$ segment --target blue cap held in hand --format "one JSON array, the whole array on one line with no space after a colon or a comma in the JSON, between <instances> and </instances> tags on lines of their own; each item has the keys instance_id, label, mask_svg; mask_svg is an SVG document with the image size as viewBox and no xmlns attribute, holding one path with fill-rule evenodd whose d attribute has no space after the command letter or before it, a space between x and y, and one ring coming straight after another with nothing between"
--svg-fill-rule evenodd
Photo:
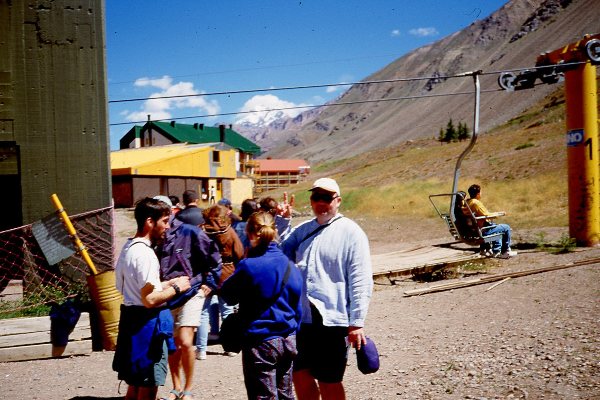
<instances>
[{"instance_id":1,"label":"blue cap held in hand","mask_svg":"<svg viewBox=\"0 0 600 400\"><path fill-rule=\"evenodd\" d=\"M378 371L380 366L378 350L377 349L374 342L368 337L366 339L366 344L363 344L360 349L356 351L358 369L364 374L369 374Z\"/></svg>"}]
</instances>

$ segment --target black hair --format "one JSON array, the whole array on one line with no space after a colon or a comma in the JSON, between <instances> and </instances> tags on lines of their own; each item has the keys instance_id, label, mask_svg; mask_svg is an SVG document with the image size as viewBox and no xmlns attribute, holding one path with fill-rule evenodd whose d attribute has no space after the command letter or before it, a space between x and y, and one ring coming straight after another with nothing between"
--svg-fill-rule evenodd
<instances>
[{"instance_id":1,"label":"black hair","mask_svg":"<svg viewBox=\"0 0 600 400\"><path fill-rule=\"evenodd\" d=\"M166 203L160 200L148 197L146 197L138 201L135 206L134 215L137 225L138 234L143 231L147 218L151 218L153 221L157 221L162 217L170 215L171 211L171 207Z\"/></svg>"},{"instance_id":2,"label":"black hair","mask_svg":"<svg viewBox=\"0 0 600 400\"><path fill-rule=\"evenodd\" d=\"M173 206L176 206L180 201L178 197L174 195L170 195L168 196L171 201Z\"/></svg>"},{"instance_id":3,"label":"black hair","mask_svg":"<svg viewBox=\"0 0 600 400\"><path fill-rule=\"evenodd\" d=\"M474 198L480 193L481 189L480 185L476 184L472 184L468 189L469 194L470 198Z\"/></svg>"},{"instance_id":4,"label":"black hair","mask_svg":"<svg viewBox=\"0 0 600 400\"><path fill-rule=\"evenodd\" d=\"M270 197L267 197L260 200L260 207L261 211L269 212L271 213L275 213L277 209L278 205L278 203L274 198Z\"/></svg>"},{"instance_id":5,"label":"black hair","mask_svg":"<svg viewBox=\"0 0 600 400\"><path fill-rule=\"evenodd\" d=\"M256 200L254 199L247 199L242 202L241 207L241 211L240 216L242 220L243 221L247 221L250 216L251 215L259 210L259 206Z\"/></svg>"},{"instance_id":6,"label":"black hair","mask_svg":"<svg viewBox=\"0 0 600 400\"><path fill-rule=\"evenodd\" d=\"M199 198L197 192L194 190L185 190L182 196L183 198L183 202L186 206L192 202L197 201Z\"/></svg>"}]
</instances>

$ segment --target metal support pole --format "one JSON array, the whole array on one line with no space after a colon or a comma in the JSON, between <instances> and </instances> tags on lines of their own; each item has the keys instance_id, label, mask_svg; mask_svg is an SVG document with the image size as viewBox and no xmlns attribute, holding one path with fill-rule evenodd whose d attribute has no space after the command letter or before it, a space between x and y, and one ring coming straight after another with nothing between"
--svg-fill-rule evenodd
<instances>
[{"instance_id":1,"label":"metal support pole","mask_svg":"<svg viewBox=\"0 0 600 400\"><path fill-rule=\"evenodd\" d=\"M565 73L566 113L568 177L569 205L569 235L577 240L578 245L589 246L599 245L600 241L599 163L598 132L597 92L596 83L596 67L589 62Z\"/></svg>"},{"instance_id":2,"label":"metal support pole","mask_svg":"<svg viewBox=\"0 0 600 400\"><path fill-rule=\"evenodd\" d=\"M475 71L473 72L466 73L462 75L472 75L475 90L474 103L474 110L473 133L469 144L466 149L462 152L457 161L455 167L453 184L451 193L456 193L458 189L458 183L460 175L460 170L463 159L471 152L476 143L479 131L479 119L480 97L480 89L479 76L482 71ZM450 213L454 220L454 213L456 198L457 197L451 196Z\"/></svg>"}]
</instances>

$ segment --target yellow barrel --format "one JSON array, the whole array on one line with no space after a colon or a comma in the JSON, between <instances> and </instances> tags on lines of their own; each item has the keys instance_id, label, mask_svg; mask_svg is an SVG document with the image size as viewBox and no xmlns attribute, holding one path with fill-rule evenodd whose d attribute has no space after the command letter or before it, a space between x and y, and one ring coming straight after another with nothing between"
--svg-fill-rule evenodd
<instances>
[{"instance_id":1,"label":"yellow barrel","mask_svg":"<svg viewBox=\"0 0 600 400\"><path fill-rule=\"evenodd\" d=\"M108 270L95 275L89 275L87 279L90 295L98 312L99 321L102 338L102 342L104 350L115 350L118 333L118 329L120 314L120 306L122 302L122 296L117 290L115 284L116 280L114 270Z\"/></svg>"}]
</instances>

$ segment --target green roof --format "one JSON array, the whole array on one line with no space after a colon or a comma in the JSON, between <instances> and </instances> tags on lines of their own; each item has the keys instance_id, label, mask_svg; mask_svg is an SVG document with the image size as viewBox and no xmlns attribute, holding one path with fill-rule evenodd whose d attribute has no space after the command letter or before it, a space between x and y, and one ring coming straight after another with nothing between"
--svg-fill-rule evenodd
<instances>
[{"instance_id":1,"label":"green roof","mask_svg":"<svg viewBox=\"0 0 600 400\"><path fill-rule=\"evenodd\" d=\"M193 144L200 144L224 142L231 147L250 154L257 154L261 152L261 148L253 142L231 129L224 127L210 127L196 123L192 125L188 124L181 124L174 121L168 122L157 122L151 121L146 123L143 127L136 126L129 131L120 141L121 149L127 148L129 143L136 137L140 137L141 132L147 129L149 125L169 138L175 143L181 143L185 142ZM221 137L221 130L223 129L224 138Z\"/></svg>"}]
</instances>

